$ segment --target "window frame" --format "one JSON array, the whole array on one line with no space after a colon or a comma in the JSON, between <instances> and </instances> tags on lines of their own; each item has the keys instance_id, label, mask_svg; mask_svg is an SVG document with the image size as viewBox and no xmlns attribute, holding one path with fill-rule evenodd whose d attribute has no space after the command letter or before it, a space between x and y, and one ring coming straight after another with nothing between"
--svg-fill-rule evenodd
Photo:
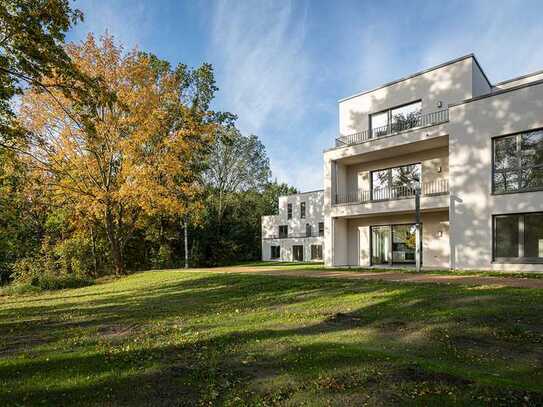
<instances>
[{"instance_id":1,"label":"window frame","mask_svg":"<svg viewBox=\"0 0 543 407\"><path fill-rule=\"evenodd\" d=\"M318 222L318 233L319 237L324 236L324 222Z\"/></svg>"},{"instance_id":2,"label":"window frame","mask_svg":"<svg viewBox=\"0 0 543 407\"><path fill-rule=\"evenodd\" d=\"M501 214L493 214L492 217L492 263L499 264L543 264L543 257L524 257L525 249L525 216L538 214L543 216L543 211L536 211L534 212L511 213ZM496 257L496 219L500 217L505 217L508 216L518 216L519 240L519 257Z\"/></svg>"},{"instance_id":3,"label":"window frame","mask_svg":"<svg viewBox=\"0 0 543 407\"><path fill-rule=\"evenodd\" d=\"M306 217L306 202L304 201L300 203L300 219L305 219Z\"/></svg>"},{"instance_id":4,"label":"window frame","mask_svg":"<svg viewBox=\"0 0 543 407\"><path fill-rule=\"evenodd\" d=\"M281 238L288 238L288 225L279 225L278 228L278 237ZM286 231L286 233L281 233L283 227Z\"/></svg>"},{"instance_id":5,"label":"window frame","mask_svg":"<svg viewBox=\"0 0 543 407\"><path fill-rule=\"evenodd\" d=\"M292 205L291 203L287 203L287 220L291 220L292 218Z\"/></svg>"},{"instance_id":6,"label":"window frame","mask_svg":"<svg viewBox=\"0 0 543 407\"><path fill-rule=\"evenodd\" d=\"M311 256L310 260L323 260L323 255L322 244L312 244L310 248L310 256ZM314 253L314 249L316 253L317 251L317 256L315 258ZM320 256L318 256L319 252L320 254Z\"/></svg>"},{"instance_id":7,"label":"window frame","mask_svg":"<svg viewBox=\"0 0 543 407\"><path fill-rule=\"evenodd\" d=\"M306 223L305 229L306 237L311 237L312 235L313 229L311 224L310 223Z\"/></svg>"},{"instance_id":8,"label":"window frame","mask_svg":"<svg viewBox=\"0 0 543 407\"><path fill-rule=\"evenodd\" d=\"M543 164L527 167L522 167L522 151L521 147L522 143L522 135L541 131L543 133L543 128L535 128L537 129L525 130L519 132L496 136L491 138L491 195L502 195L522 193L543 191L543 186L530 188L521 188L522 180L522 174L523 170L535 168L543 170ZM509 137L515 137L516 151L518 163L518 167L515 168L515 172L518 178L519 188L512 191L497 192L496 190L495 175L502 172L505 170L496 170L495 150L496 140L507 138Z\"/></svg>"},{"instance_id":9,"label":"window frame","mask_svg":"<svg viewBox=\"0 0 543 407\"><path fill-rule=\"evenodd\" d=\"M279 245L271 245L270 248L270 259L280 259L281 257L281 246ZM275 248L279 249L278 250L277 256L275 258L273 254Z\"/></svg>"},{"instance_id":10,"label":"window frame","mask_svg":"<svg viewBox=\"0 0 543 407\"><path fill-rule=\"evenodd\" d=\"M418 99L413 101L394 106L379 111L373 112L368 115L368 122L369 126L368 131L370 138L378 138L387 135L396 133L396 131L392 131L392 126L393 122L392 112L394 110L414 104L420 103L420 111L422 115L423 106L422 103L422 99ZM386 123L387 131L382 135L378 135L374 137L374 133L372 123L373 116L376 115L382 114L387 112L387 125ZM382 126L378 128L385 127L386 126ZM414 128L418 126L414 126Z\"/></svg>"},{"instance_id":11,"label":"window frame","mask_svg":"<svg viewBox=\"0 0 543 407\"><path fill-rule=\"evenodd\" d=\"M407 198L411 198L415 195L403 196L386 199L374 199L374 187L373 174L377 172L383 171L387 171L387 176L389 185L388 188L392 188L392 170L398 168L409 166L419 165L420 170L419 171L419 188L422 188L422 181L423 183L422 174L422 163L423 162L419 161L414 163L404 164L391 167L376 169L369 171L370 195L370 201L377 200L381 201L386 200Z\"/></svg>"}]
</instances>

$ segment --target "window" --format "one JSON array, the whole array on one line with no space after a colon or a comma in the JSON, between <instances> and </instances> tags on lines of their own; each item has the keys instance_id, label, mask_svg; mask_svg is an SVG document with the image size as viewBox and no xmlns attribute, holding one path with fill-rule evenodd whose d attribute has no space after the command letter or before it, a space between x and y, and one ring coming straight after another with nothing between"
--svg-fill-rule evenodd
<instances>
[{"instance_id":1,"label":"window","mask_svg":"<svg viewBox=\"0 0 543 407\"><path fill-rule=\"evenodd\" d=\"M394 199L402 197L413 196L417 188L420 188L421 176L421 163L413 164L371 172L372 195L371 199L376 200L381 200Z\"/></svg>"},{"instance_id":2,"label":"window","mask_svg":"<svg viewBox=\"0 0 543 407\"><path fill-rule=\"evenodd\" d=\"M376 113L370 115L370 121L371 137L377 137L391 133L400 131L415 127L420 124L420 117L422 106L421 101L416 102L390 109L382 112Z\"/></svg>"},{"instance_id":3,"label":"window","mask_svg":"<svg viewBox=\"0 0 543 407\"><path fill-rule=\"evenodd\" d=\"M543 189L543 130L532 131L493 139L493 193L501 193L536 190Z\"/></svg>"},{"instance_id":4,"label":"window","mask_svg":"<svg viewBox=\"0 0 543 407\"><path fill-rule=\"evenodd\" d=\"M311 260L322 260L323 257L322 252L322 245L311 245Z\"/></svg>"},{"instance_id":5,"label":"window","mask_svg":"<svg viewBox=\"0 0 543 407\"><path fill-rule=\"evenodd\" d=\"M289 203L287 206L287 219L292 219L292 204Z\"/></svg>"},{"instance_id":6,"label":"window","mask_svg":"<svg viewBox=\"0 0 543 407\"><path fill-rule=\"evenodd\" d=\"M271 246L271 253L270 258L272 259L276 259L280 258L280 246Z\"/></svg>"},{"instance_id":7,"label":"window","mask_svg":"<svg viewBox=\"0 0 543 407\"><path fill-rule=\"evenodd\" d=\"M288 225L280 225L279 228L279 238L287 238L288 236Z\"/></svg>"},{"instance_id":8,"label":"window","mask_svg":"<svg viewBox=\"0 0 543 407\"><path fill-rule=\"evenodd\" d=\"M493 221L493 255L494 261L504 263L543 263L543 212L533 213L507 215L495 215Z\"/></svg>"},{"instance_id":9,"label":"window","mask_svg":"<svg viewBox=\"0 0 543 407\"><path fill-rule=\"evenodd\" d=\"M324 222L319 222L318 225L318 230L319 236L324 236Z\"/></svg>"},{"instance_id":10,"label":"window","mask_svg":"<svg viewBox=\"0 0 543 407\"><path fill-rule=\"evenodd\" d=\"M416 244L417 240L416 231L416 225L412 224L398 224L395 225L371 226L371 264L403 264L414 263L416 260Z\"/></svg>"},{"instance_id":11,"label":"window","mask_svg":"<svg viewBox=\"0 0 543 407\"><path fill-rule=\"evenodd\" d=\"M296 261L303 261L304 259L303 252L304 247L301 245L294 245L293 247L292 245L293 253L293 260Z\"/></svg>"},{"instance_id":12,"label":"window","mask_svg":"<svg viewBox=\"0 0 543 407\"><path fill-rule=\"evenodd\" d=\"M311 237L312 235L312 226L310 224L306 224L306 237Z\"/></svg>"},{"instance_id":13,"label":"window","mask_svg":"<svg viewBox=\"0 0 543 407\"><path fill-rule=\"evenodd\" d=\"M306 215L306 204L305 202L301 202L300 205L300 217L301 219L305 219Z\"/></svg>"}]
</instances>

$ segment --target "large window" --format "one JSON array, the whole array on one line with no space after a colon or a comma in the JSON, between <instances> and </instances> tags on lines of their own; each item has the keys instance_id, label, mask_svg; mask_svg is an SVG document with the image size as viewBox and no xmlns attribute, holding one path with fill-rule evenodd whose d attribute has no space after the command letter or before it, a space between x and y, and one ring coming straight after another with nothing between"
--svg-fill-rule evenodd
<instances>
[{"instance_id":1,"label":"large window","mask_svg":"<svg viewBox=\"0 0 543 407\"><path fill-rule=\"evenodd\" d=\"M413 196L417 188L420 188L421 176L421 163L397 167L371 172L372 194L371 200L383 200L401 198L399 197Z\"/></svg>"},{"instance_id":2,"label":"large window","mask_svg":"<svg viewBox=\"0 0 543 407\"><path fill-rule=\"evenodd\" d=\"M293 260L296 261L304 261L304 256L303 254L304 250L304 246L300 245L294 245L293 247L292 245L293 255Z\"/></svg>"},{"instance_id":3,"label":"large window","mask_svg":"<svg viewBox=\"0 0 543 407\"><path fill-rule=\"evenodd\" d=\"M271 246L271 253L270 258L272 259L276 259L280 258L280 246Z\"/></svg>"},{"instance_id":4,"label":"large window","mask_svg":"<svg viewBox=\"0 0 543 407\"><path fill-rule=\"evenodd\" d=\"M415 262L416 244L416 226L413 224L401 224L397 225L371 226L371 264L407 264Z\"/></svg>"},{"instance_id":5,"label":"large window","mask_svg":"<svg viewBox=\"0 0 543 407\"><path fill-rule=\"evenodd\" d=\"M287 219L292 219L292 204L288 203L290 204L287 204Z\"/></svg>"},{"instance_id":6,"label":"large window","mask_svg":"<svg viewBox=\"0 0 543 407\"><path fill-rule=\"evenodd\" d=\"M493 246L494 252L493 256L495 261L505 263L543 263L543 212L533 213L507 215L498 215L494 216L493 225Z\"/></svg>"},{"instance_id":7,"label":"large window","mask_svg":"<svg viewBox=\"0 0 543 407\"><path fill-rule=\"evenodd\" d=\"M279 238L287 238L288 236L288 225L280 225L279 228Z\"/></svg>"},{"instance_id":8,"label":"large window","mask_svg":"<svg viewBox=\"0 0 543 407\"><path fill-rule=\"evenodd\" d=\"M311 260L322 260L323 256L322 251L322 245L311 245Z\"/></svg>"},{"instance_id":9,"label":"large window","mask_svg":"<svg viewBox=\"0 0 543 407\"><path fill-rule=\"evenodd\" d=\"M305 219L306 215L306 204L305 202L301 202L300 205L300 217L301 219Z\"/></svg>"},{"instance_id":10,"label":"large window","mask_svg":"<svg viewBox=\"0 0 543 407\"><path fill-rule=\"evenodd\" d=\"M543 189L543 130L537 130L493 139L493 193L502 193L534 190Z\"/></svg>"},{"instance_id":11,"label":"large window","mask_svg":"<svg viewBox=\"0 0 543 407\"><path fill-rule=\"evenodd\" d=\"M370 119L371 137L377 137L415 127L419 125L422 106L421 101L415 102L370 115Z\"/></svg>"}]
</instances>

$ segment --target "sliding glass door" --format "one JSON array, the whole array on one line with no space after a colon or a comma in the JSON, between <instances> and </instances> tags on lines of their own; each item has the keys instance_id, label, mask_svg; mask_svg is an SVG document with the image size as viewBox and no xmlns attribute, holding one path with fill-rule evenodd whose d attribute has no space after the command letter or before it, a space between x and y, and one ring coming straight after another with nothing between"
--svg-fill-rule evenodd
<instances>
[{"instance_id":1,"label":"sliding glass door","mask_svg":"<svg viewBox=\"0 0 543 407\"><path fill-rule=\"evenodd\" d=\"M416 228L415 224L403 224L399 225L371 226L371 265L415 264L416 242Z\"/></svg>"},{"instance_id":2,"label":"sliding glass door","mask_svg":"<svg viewBox=\"0 0 543 407\"><path fill-rule=\"evenodd\" d=\"M371 250L372 254L371 261L372 264L389 264L391 261L391 226L376 226L371 228L372 235L371 236L372 247Z\"/></svg>"}]
</instances>

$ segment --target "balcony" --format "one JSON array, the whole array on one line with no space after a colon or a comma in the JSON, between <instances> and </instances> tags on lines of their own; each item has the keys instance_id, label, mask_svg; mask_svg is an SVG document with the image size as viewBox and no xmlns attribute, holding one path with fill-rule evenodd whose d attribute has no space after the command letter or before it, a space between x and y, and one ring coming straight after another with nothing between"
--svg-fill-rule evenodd
<instances>
[{"instance_id":1,"label":"balcony","mask_svg":"<svg viewBox=\"0 0 543 407\"><path fill-rule=\"evenodd\" d=\"M286 235L282 234L277 234L265 236L264 235L263 239L277 239L298 238L306 238L323 237L324 235L324 231L320 232L312 232L311 234L307 233L290 233Z\"/></svg>"},{"instance_id":2,"label":"balcony","mask_svg":"<svg viewBox=\"0 0 543 407\"><path fill-rule=\"evenodd\" d=\"M366 130L352 134L341 136L336 139L336 148L362 143L372 139L375 139L403 132L407 130L419 128L441 124L449 121L449 114L448 109L438 111L409 117L407 119L394 122L382 127Z\"/></svg>"},{"instance_id":3,"label":"balcony","mask_svg":"<svg viewBox=\"0 0 543 407\"><path fill-rule=\"evenodd\" d=\"M408 185L395 186L382 188L376 188L372 190L359 190L351 193L343 194L336 194L334 198L334 205L351 204L358 204L407 199L413 198L418 190L414 186ZM428 196L446 195L449 191L447 179L439 179L434 181L426 183L422 183L420 190L421 196Z\"/></svg>"}]
</instances>

